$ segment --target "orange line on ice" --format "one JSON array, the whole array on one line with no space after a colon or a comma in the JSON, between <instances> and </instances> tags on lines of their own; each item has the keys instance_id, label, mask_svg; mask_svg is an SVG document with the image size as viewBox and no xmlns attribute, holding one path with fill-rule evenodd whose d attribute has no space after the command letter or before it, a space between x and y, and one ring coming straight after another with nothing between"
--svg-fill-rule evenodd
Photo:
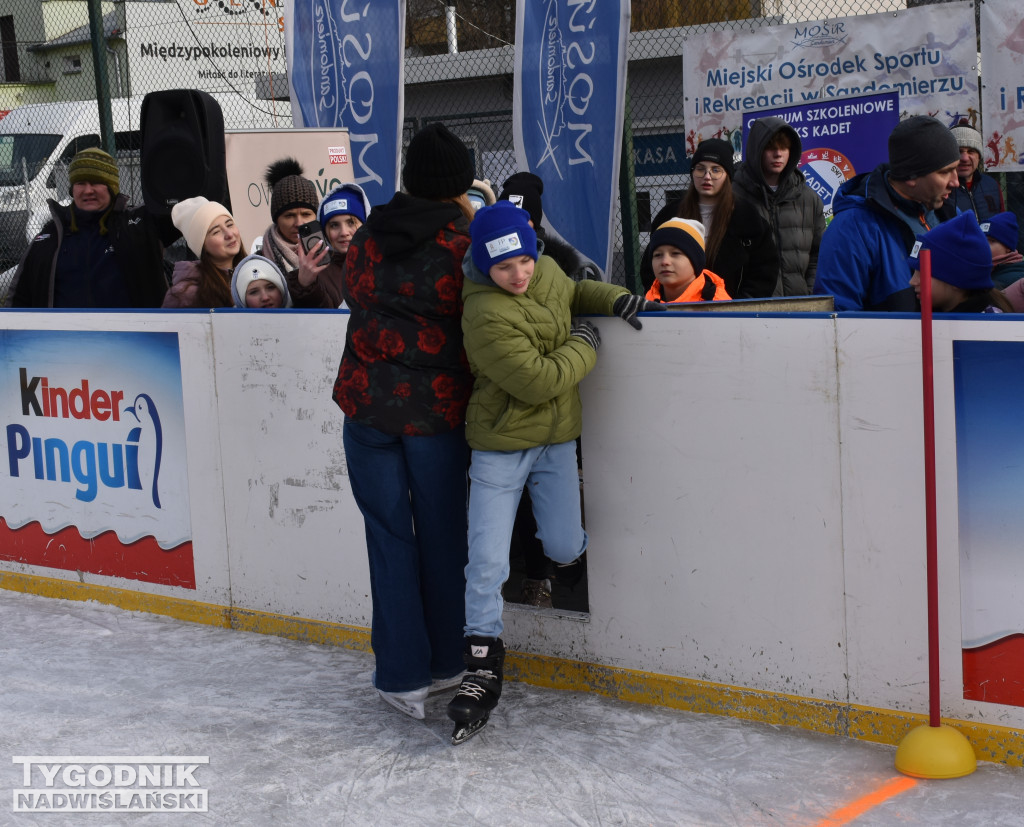
<instances>
[{"instance_id":1,"label":"orange line on ice","mask_svg":"<svg viewBox=\"0 0 1024 827\"><path fill-rule=\"evenodd\" d=\"M899 777L891 780L875 790L848 804L838 809L819 822L815 827L843 827L866 812L893 797L914 787L917 783L916 779L905 777Z\"/></svg>"}]
</instances>

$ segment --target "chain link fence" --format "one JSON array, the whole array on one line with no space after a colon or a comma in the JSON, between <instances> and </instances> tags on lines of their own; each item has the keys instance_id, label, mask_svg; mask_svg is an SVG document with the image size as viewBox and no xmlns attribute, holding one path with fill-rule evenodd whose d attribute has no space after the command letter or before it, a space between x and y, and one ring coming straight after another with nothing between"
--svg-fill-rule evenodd
<instances>
[{"instance_id":1,"label":"chain link fence","mask_svg":"<svg viewBox=\"0 0 1024 827\"><path fill-rule=\"evenodd\" d=\"M128 0L104 5L102 59L110 94L124 190L138 200L139 105L146 91L183 87L180 57L188 55L203 85L221 103L227 128L289 127L291 123L284 58L285 38L280 0L173 0L166 2ZM0 270L14 264L47 217L46 198L67 199L67 162L81 148L100 145L94 64L86 1L0 0L3 77L0 86L0 140ZM633 147L634 176L624 181L617 216L636 217L642 247L653 215L688 185L685 161L682 56L689 36L711 30L896 11L926 2L885 0L634 0L629 45L628 108ZM474 153L478 174L498 187L516 168L512 135L514 2L483 0L408 0L406 35L405 142L424 123L441 120L461 137ZM651 174L644 153L669 147L685 162L670 174ZM621 284L632 264L628 241L626 253L618 251L610 277ZM1006 185L1014 209L1024 199L1016 180ZM213 40L231 26L229 49ZM623 236L619 217L613 235Z\"/></svg>"}]
</instances>

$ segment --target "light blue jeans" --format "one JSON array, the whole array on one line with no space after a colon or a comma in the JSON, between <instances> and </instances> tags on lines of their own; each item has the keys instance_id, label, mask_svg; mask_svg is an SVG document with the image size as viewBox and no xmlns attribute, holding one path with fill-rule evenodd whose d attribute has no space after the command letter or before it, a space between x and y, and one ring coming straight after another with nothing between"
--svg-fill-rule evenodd
<instances>
[{"instance_id":1,"label":"light blue jeans","mask_svg":"<svg viewBox=\"0 0 1024 827\"><path fill-rule=\"evenodd\" d=\"M509 550L515 516L524 485L528 484L538 531L546 555L557 563L569 563L581 556L590 540L582 527L577 459L575 441L545 445L519 451L502 452L473 450L470 472L469 535L469 560L466 569L466 635L496 638L502 633L502 587L509 575Z\"/></svg>"}]
</instances>

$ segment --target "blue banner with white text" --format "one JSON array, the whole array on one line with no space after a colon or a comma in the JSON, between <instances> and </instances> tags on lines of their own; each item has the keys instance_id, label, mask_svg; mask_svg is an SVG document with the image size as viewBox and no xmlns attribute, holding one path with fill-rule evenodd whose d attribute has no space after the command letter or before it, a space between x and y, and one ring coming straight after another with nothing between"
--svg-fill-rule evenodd
<instances>
[{"instance_id":1,"label":"blue banner with white text","mask_svg":"<svg viewBox=\"0 0 1024 827\"><path fill-rule=\"evenodd\" d=\"M832 216L832 201L840 186L857 174L869 171L888 160L888 135L900 120L900 99L897 90L883 93L861 96L847 96L786 107L744 112L742 118L742 146L746 148L750 125L758 118L773 116L783 119L796 131L801 141L803 151L798 165L809 185L821 197L826 217ZM758 160L745 157L744 162L759 163Z\"/></svg>"},{"instance_id":2,"label":"blue banner with white text","mask_svg":"<svg viewBox=\"0 0 1024 827\"><path fill-rule=\"evenodd\" d=\"M293 119L296 127L348 128L355 183L363 187L372 205L386 203L398 188L402 125L404 114L404 53L406 2L398 0L292 0L286 19L288 70Z\"/></svg>"},{"instance_id":3,"label":"blue banner with white text","mask_svg":"<svg viewBox=\"0 0 1024 827\"><path fill-rule=\"evenodd\" d=\"M522 0L518 1L515 63L514 140L519 171L530 171L544 180L543 203L545 222L607 272L611 271L612 223L616 205L624 110L627 50L630 16L630 0Z\"/></svg>"}]
</instances>

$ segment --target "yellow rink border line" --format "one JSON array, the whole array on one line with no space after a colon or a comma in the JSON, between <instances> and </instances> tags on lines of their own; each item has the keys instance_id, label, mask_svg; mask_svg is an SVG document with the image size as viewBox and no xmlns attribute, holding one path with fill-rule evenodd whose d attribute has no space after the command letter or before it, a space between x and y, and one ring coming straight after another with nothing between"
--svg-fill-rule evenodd
<instances>
[{"instance_id":1,"label":"yellow rink border line","mask_svg":"<svg viewBox=\"0 0 1024 827\"><path fill-rule=\"evenodd\" d=\"M909 729L928 722L927 715L828 701L529 653L509 652L505 673L508 678L538 686L569 691L587 691L626 701L700 713L709 713L897 746ZM370 652L370 632L367 628L139 592L113 587L0 570L0 588L54 598L101 602L127 610L153 613L181 620ZM1001 726L949 719L942 720L965 734L979 760L1024 767L1024 731Z\"/></svg>"}]
</instances>

